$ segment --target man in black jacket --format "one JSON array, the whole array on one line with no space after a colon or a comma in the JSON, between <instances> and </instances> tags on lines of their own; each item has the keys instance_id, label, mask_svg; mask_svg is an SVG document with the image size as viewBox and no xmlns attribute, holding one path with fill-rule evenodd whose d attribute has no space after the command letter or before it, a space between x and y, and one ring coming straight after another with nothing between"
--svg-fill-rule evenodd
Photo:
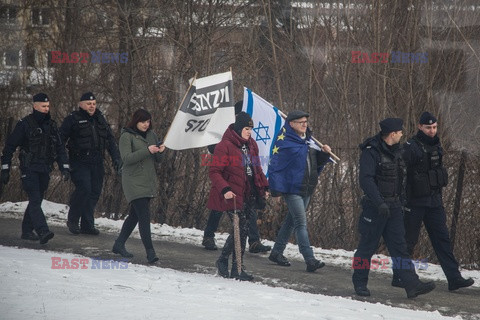
<instances>
[{"instance_id":1,"label":"man in black jacket","mask_svg":"<svg viewBox=\"0 0 480 320\"><path fill-rule=\"evenodd\" d=\"M33 96L33 112L19 121L7 139L1 158L1 164L0 182L5 185L9 182L12 158L15 151L20 145L20 155L19 153L22 186L28 196L29 202L22 223L22 239L35 241L39 239L41 244L47 243L55 234L49 230L41 205L46 190L47 190L54 161L57 162L65 182L70 178L68 159L55 122L50 116L50 102L48 96L42 92Z\"/></svg>"},{"instance_id":2,"label":"man in black jacket","mask_svg":"<svg viewBox=\"0 0 480 320\"><path fill-rule=\"evenodd\" d=\"M399 142L403 133L403 120L398 118L388 118L380 121L381 133L367 139L360 145L361 153L359 178L360 186L364 192L361 205L363 209L359 219L360 242L353 258L353 266L354 272L352 278L356 294L360 296L370 296L370 291L367 287L369 271L372 257L377 250L380 237L383 237L393 261L398 261L392 266L398 274L404 284L408 298L414 298L419 295L427 293L435 288L435 284L431 282L424 283L419 280L407 250L403 220L402 203L403 205L405 165L402 158L402 152Z\"/></svg>"},{"instance_id":3,"label":"man in black jacket","mask_svg":"<svg viewBox=\"0 0 480 320\"><path fill-rule=\"evenodd\" d=\"M96 99L92 92L86 92L80 97L79 110L73 112L65 118L60 128L60 133L68 148L70 160L72 180L75 186L75 191L71 194L67 225L72 234L84 234L99 235L99 230L94 227L94 210L100 196L104 177L104 154L106 148L112 159L115 170L119 171L121 167L121 160L117 144L108 123L103 115L96 107Z\"/></svg>"},{"instance_id":4,"label":"man in black jacket","mask_svg":"<svg viewBox=\"0 0 480 320\"><path fill-rule=\"evenodd\" d=\"M407 205L405 209L405 235L408 252L412 255L419 236L420 230L423 222L427 231L433 247L448 282L448 289L451 291L470 286L475 282L472 278L464 279L459 272L459 265L453 254L449 233L446 224L446 217L442 197L442 189L447 185L448 175L443 163L443 150L437 133L438 127L437 120L430 112L424 112L419 119L418 133L404 144L404 153L403 157L407 166ZM395 271L391 286L400 287L404 286Z\"/></svg>"}]
</instances>

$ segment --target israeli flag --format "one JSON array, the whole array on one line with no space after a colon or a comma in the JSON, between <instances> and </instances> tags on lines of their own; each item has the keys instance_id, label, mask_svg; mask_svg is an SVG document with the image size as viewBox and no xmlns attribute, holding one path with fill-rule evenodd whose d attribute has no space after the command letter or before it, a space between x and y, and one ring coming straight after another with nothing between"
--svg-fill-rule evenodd
<instances>
[{"instance_id":1,"label":"israeli flag","mask_svg":"<svg viewBox=\"0 0 480 320\"><path fill-rule=\"evenodd\" d=\"M279 110L261 97L254 93L249 88L244 88L243 106L242 111L248 113L252 118L254 125L252 132L252 137L257 143L259 150L259 163L262 167L264 173L268 178L268 166L271 153L278 133L284 124L284 120L281 116Z\"/></svg>"}]
</instances>

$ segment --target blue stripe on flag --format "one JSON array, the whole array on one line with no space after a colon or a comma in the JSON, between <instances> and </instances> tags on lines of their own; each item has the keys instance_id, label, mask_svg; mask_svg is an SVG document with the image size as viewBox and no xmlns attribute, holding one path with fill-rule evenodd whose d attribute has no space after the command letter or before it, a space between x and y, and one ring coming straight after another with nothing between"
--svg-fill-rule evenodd
<instances>
[{"instance_id":1,"label":"blue stripe on flag","mask_svg":"<svg viewBox=\"0 0 480 320\"><path fill-rule=\"evenodd\" d=\"M253 97L252 92L251 90L246 88L247 93L248 95L247 104L247 108L246 113L248 113L251 117L253 114Z\"/></svg>"}]
</instances>

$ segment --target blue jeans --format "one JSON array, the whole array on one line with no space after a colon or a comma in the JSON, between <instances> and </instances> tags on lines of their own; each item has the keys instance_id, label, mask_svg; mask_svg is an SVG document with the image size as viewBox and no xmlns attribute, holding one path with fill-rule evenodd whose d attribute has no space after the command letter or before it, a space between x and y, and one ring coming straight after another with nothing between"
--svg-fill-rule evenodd
<instances>
[{"instance_id":1,"label":"blue jeans","mask_svg":"<svg viewBox=\"0 0 480 320\"><path fill-rule=\"evenodd\" d=\"M313 251L310 245L307 227L306 214L306 209L310 200L310 196L303 197L295 194L284 194L283 196L286 202L289 211L283 222L276 239L271 253L279 253L283 254L289 239L294 231L299 250L306 261L314 258Z\"/></svg>"}]
</instances>

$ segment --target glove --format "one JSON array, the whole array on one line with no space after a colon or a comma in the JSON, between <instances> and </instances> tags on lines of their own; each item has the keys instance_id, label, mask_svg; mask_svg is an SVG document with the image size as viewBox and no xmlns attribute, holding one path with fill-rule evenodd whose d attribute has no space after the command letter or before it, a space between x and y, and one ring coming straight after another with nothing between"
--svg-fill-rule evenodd
<instances>
[{"instance_id":1,"label":"glove","mask_svg":"<svg viewBox=\"0 0 480 320\"><path fill-rule=\"evenodd\" d=\"M1 170L0 177L0 182L6 185L9 181L10 175L10 170L8 169L3 169L5 170Z\"/></svg>"},{"instance_id":2,"label":"glove","mask_svg":"<svg viewBox=\"0 0 480 320\"><path fill-rule=\"evenodd\" d=\"M68 170L63 170L61 173L63 178L63 182L64 180L65 182L70 180L70 172Z\"/></svg>"},{"instance_id":3,"label":"glove","mask_svg":"<svg viewBox=\"0 0 480 320\"><path fill-rule=\"evenodd\" d=\"M118 158L113 161L113 166L116 173L119 174L122 167L122 163L121 159Z\"/></svg>"},{"instance_id":4,"label":"glove","mask_svg":"<svg viewBox=\"0 0 480 320\"><path fill-rule=\"evenodd\" d=\"M383 203L378 206L378 212L379 216L383 217L384 218L388 218L390 215L390 211L389 206L385 203Z\"/></svg>"}]
</instances>

